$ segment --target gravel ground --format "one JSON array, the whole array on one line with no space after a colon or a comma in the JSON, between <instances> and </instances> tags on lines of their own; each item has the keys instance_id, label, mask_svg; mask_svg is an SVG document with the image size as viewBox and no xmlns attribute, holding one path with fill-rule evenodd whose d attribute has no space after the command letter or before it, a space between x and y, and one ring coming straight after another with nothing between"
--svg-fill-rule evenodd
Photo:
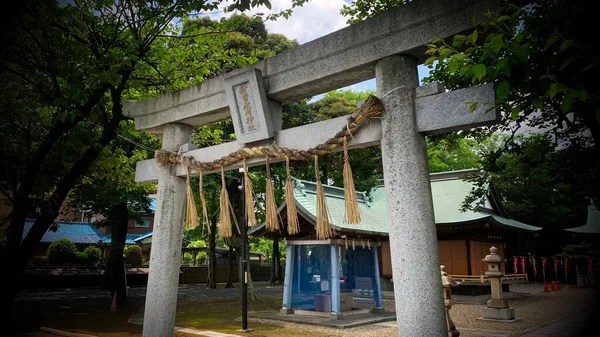
<instances>
[{"instance_id":1,"label":"gravel ground","mask_svg":"<svg viewBox=\"0 0 600 337\"><path fill-rule=\"evenodd\" d=\"M515 309L516 317L522 320L511 323L481 321L477 320L481 315L481 309L486 306L478 304L457 304L452 307L450 314L458 329L463 337L470 337L489 336L491 332L503 332L514 335L580 312L591 311L597 298L597 294L594 290L577 288L564 288L560 291L548 293L542 293L543 285L519 284L512 286L511 290L515 293L516 297L509 300L510 306ZM378 324L342 330L269 320L259 319L251 319L253 321L280 326L287 329L299 329L311 331L320 336L362 336L366 337L387 336L397 336L397 328L384 326ZM394 300L384 300L385 310L394 311Z\"/></svg>"}]
</instances>

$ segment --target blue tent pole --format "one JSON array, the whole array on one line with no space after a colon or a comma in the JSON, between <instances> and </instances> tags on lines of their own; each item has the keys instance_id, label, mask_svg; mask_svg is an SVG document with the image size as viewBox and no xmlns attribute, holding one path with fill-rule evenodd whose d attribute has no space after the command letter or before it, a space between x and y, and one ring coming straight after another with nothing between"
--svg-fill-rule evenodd
<instances>
[{"instance_id":1,"label":"blue tent pole","mask_svg":"<svg viewBox=\"0 0 600 337\"><path fill-rule=\"evenodd\" d=\"M381 284L379 267L378 256L378 250L377 246L371 247L371 251L373 258L373 285L375 308L382 308Z\"/></svg>"},{"instance_id":2,"label":"blue tent pole","mask_svg":"<svg viewBox=\"0 0 600 337\"><path fill-rule=\"evenodd\" d=\"M340 283L339 276L340 272L339 265L339 245L331 244L330 247L330 257L331 267L330 286L331 310L330 319L337 319L341 318L340 288Z\"/></svg>"},{"instance_id":3,"label":"blue tent pole","mask_svg":"<svg viewBox=\"0 0 600 337\"><path fill-rule=\"evenodd\" d=\"M294 249L295 246L288 243L286 249L286 261L284 281L283 306L283 311L291 308L292 288L292 280L293 266L295 258L294 253L296 249Z\"/></svg>"}]
</instances>

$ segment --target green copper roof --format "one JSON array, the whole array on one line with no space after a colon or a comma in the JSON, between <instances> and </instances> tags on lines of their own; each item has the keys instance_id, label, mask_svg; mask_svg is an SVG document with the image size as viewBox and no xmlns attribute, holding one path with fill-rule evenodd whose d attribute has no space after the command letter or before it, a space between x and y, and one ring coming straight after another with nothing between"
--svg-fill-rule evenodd
<instances>
[{"instance_id":1,"label":"green copper roof","mask_svg":"<svg viewBox=\"0 0 600 337\"><path fill-rule=\"evenodd\" d=\"M577 233L594 234L600 234L600 212L595 205L592 200L588 207L588 211L586 224L582 226L574 228L567 229L565 230Z\"/></svg>"},{"instance_id":2,"label":"green copper roof","mask_svg":"<svg viewBox=\"0 0 600 337\"><path fill-rule=\"evenodd\" d=\"M489 201L483 200L479 211L470 211L460 212L461 204L473 187L472 183L462 180L460 176L474 171L457 171L430 175L436 225L465 223L475 221L481 221L487 219L491 222L521 230L534 231L542 228L532 226L496 215ZM324 186L328 211L332 227L336 230L388 235L388 224L385 186L377 186L371 191L369 199L363 192L357 193L362 220L361 224L348 224L344 222L345 207L344 202L344 190L338 187ZM316 217L316 184L313 182L295 179L295 197L299 212L314 221ZM251 233L259 229L255 228Z\"/></svg>"}]
</instances>

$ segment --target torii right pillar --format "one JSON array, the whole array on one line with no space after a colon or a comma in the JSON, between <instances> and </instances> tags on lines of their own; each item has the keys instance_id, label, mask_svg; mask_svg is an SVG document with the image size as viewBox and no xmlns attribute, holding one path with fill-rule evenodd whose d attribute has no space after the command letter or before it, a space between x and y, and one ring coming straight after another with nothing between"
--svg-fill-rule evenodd
<instances>
[{"instance_id":1,"label":"torii right pillar","mask_svg":"<svg viewBox=\"0 0 600 337\"><path fill-rule=\"evenodd\" d=\"M415 89L418 85L417 62L412 56L394 55L377 61L376 68L377 93L386 108L382 118L382 133L381 146L389 223L389 231L398 333L403 337L416 336L429 336L436 337L448 335L442 288L440 280L438 247L426 151L425 136L418 132L415 111Z\"/></svg>"}]
</instances>

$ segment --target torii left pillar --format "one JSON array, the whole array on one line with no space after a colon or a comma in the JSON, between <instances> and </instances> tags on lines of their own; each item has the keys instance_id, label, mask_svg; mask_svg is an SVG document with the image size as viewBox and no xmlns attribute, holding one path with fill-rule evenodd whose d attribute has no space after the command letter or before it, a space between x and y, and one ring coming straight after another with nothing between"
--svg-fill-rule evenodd
<instances>
[{"instance_id":1,"label":"torii left pillar","mask_svg":"<svg viewBox=\"0 0 600 337\"><path fill-rule=\"evenodd\" d=\"M143 337L164 337L173 336L175 322L182 241L184 217L184 211L186 199L186 180L171 173L172 166L166 165L159 168L157 194L157 201L150 259L150 269L148 279L144 313ZM166 124L163 131L162 148L169 151L177 152L180 146L190 142L192 131L192 126L180 124Z\"/></svg>"}]
</instances>

